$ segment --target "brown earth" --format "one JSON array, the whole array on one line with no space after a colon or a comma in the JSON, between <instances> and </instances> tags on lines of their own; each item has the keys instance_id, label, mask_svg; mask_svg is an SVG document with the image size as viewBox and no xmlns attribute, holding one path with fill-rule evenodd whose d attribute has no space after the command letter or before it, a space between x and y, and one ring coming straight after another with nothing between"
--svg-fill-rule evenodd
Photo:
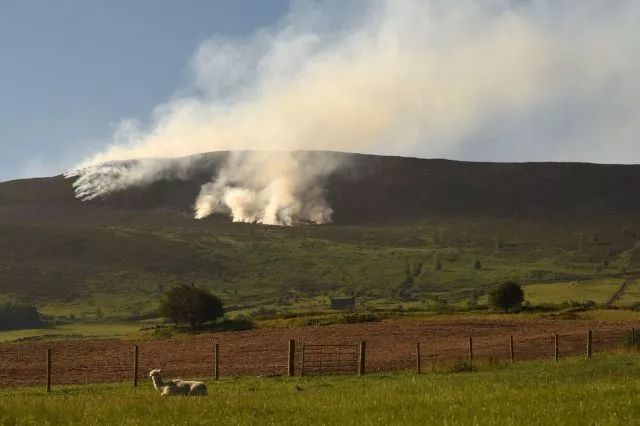
<instances>
[{"instance_id":1,"label":"brown earth","mask_svg":"<svg viewBox=\"0 0 640 426\"><path fill-rule=\"evenodd\" d=\"M220 376L256 374L261 376L286 373L288 340L293 337L297 342L297 359L299 368L302 344L356 344L361 341L367 341L367 372L408 370L415 367L415 343L420 340L422 347L422 364L426 370L433 365L452 363L468 356L469 335L473 337L475 360L509 360L509 336L513 334L516 359L552 358L554 350L554 332L559 334L561 357L585 353L587 330L593 330L593 353L622 347L624 332L637 324L629 321L476 319L448 319L411 320L407 319L374 323L277 329L261 329L239 332L210 333L191 336L180 336L162 340L125 341L113 339L92 339L16 342L0 344L0 387L37 385L44 383L46 348L52 348L52 384L72 384L122 381L131 379L133 354L132 346L137 343L140 348L140 378L153 368L162 368L168 377L181 376L185 378L212 376L214 342L220 344Z\"/></svg>"}]
</instances>

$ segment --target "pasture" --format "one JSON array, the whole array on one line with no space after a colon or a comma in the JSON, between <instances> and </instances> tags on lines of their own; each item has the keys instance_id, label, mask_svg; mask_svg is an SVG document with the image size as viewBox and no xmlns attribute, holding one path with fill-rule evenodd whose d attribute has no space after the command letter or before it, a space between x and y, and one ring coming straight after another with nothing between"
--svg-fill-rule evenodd
<instances>
[{"instance_id":1,"label":"pasture","mask_svg":"<svg viewBox=\"0 0 640 426\"><path fill-rule=\"evenodd\" d=\"M0 331L0 342L29 339L67 338L94 337L123 337L135 334L139 331L141 325L131 322L127 323L121 322L116 323L74 323L58 325L46 328L42 328Z\"/></svg>"},{"instance_id":2,"label":"pasture","mask_svg":"<svg viewBox=\"0 0 640 426\"><path fill-rule=\"evenodd\" d=\"M525 296L526 300L535 305L545 303L560 303L573 301L582 303L590 301L600 304L605 304L619 288L624 281L624 278L603 278L599 279L535 284L524 286Z\"/></svg>"},{"instance_id":3,"label":"pasture","mask_svg":"<svg viewBox=\"0 0 640 426\"><path fill-rule=\"evenodd\" d=\"M475 372L454 373L446 369L419 375L406 373L396 374L379 374L362 377L267 378L252 377L224 379L218 382L207 380L210 395L202 398L174 397L160 397L147 379L136 389L130 383L58 387L49 395L41 388L19 388L0 390L0 424L84 424L214 424L447 424L451 425L536 424L561 424L572 425L593 424L624 425L636 423L640 413L640 401L637 396L640 391L640 357L636 354L599 354L591 360L572 358L558 362L538 361L482 366Z\"/></svg>"}]
</instances>

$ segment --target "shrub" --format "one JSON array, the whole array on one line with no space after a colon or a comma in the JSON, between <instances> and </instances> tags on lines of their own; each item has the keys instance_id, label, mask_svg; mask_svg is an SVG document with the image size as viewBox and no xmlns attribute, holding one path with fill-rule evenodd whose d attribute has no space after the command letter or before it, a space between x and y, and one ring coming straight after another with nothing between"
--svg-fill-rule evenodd
<instances>
[{"instance_id":1,"label":"shrub","mask_svg":"<svg viewBox=\"0 0 640 426\"><path fill-rule=\"evenodd\" d=\"M472 364L471 362L467 361L462 361L452 365L448 368L448 372L452 373L473 372L477 370L477 367Z\"/></svg>"},{"instance_id":2,"label":"shrub","mask_svg":"<svg viewBox=\"0 0 640 426\"><path fill-rule=\"evenodd\" d=\"M478 308L478 300L476 299L470 299L465 302L465 308L469 310L473 310Z\"/></svg>"},{"instance_id":3,"label":"shrub","mask_svg":"<svg viewBox=\"0 0 640 426\"><path fill-rule=\"evenodd\" d=\"M489 305L496 309L502 309L506 312L508 309L521 307L524 300L524 292L519 284L510 281L501 284L492 289L489 293L488 300Z\"/></svg>"},{"instance_id":4,"label":"shrub","mask_svg":"<svg viewBox=\"0 0 640 426\"><path fill-rule=\"evenodd\" d=\"M212 294L208 291L194 286L180 285L170 290L160 304L160 314L171 321L177 323L186 323L193 329L200 329L204 323L217 320L223 316L224 312L222 301L216 296Z\"/></svg>"},{"instance_id":5,"label":"shrub","mask_svg":"<svg viewBox=\"0 0 640 426\"><path fill-rule=\"evenodd\" d=\"M342 319L343 323L348 324L362 323L371 322L377 322L381 320L380 316L370 313L352 313L350 314L343 314Z\"/></svg>"},{"instance_id":6,"label":"shrub","mask_svg":"<svg viewBox=\"0 0 640 426\"><path fill-rule=\"evenodd\" d=\"M221 322L213 327L217 330L228 331L244 331L252 329L255 327L255 323L251 319L245 318L240 317L238 318L230 319L226 319Z\"/></svg>"},{"instance_id":7,"label":"shrub","mask_svg":"<svg viewBox=\"0 0 640 426\"><path fill-rule=\"evenodd\" d=\"M276 318L280 315L280 311L277 308L271 307L260 306L260 307L250 312L249 314L252 318L261 319L271 319Z\"/></svg>"},{"instance_id":8,"label":"shrub","mask_svg":"<svg viewBox=\"0 0 640 426\"><path fill-rule=\"evenodd\" d=\"M448 300L438 295L436 295L432 297L432 300L430 310L431 310L439 312L452 310L452 307L448 304Z\"/></svg>"},{"instance_id":9,"label":"shrub","mask_svg":"<svg viewBox=\"0 0 640 426\"><path fill-rule=\"evenodd\" d=\"M166 327L158 326L153 328L152 337L158 339L167 339L173 336L173 332L170 328Z\"/></svg>"},{"instance_id":10,"label":"shrub","mask_svg":"<svg viewBox=\"0 0 640 426\"><path fill-rule=\"evenodd\" d=\"M475 270L480 270L482 269L482 265L480 260L475 260L473 266Z\"/></svg>"},{"instance_id":11,"label":"shrub","mask_svg":"<svg viewBox=\"0 0 640 426\"><path fill-rule=\"evenodd\" d=\"M0 330L20 329L41 327L43 323L41 316L36 307L30 305L11 303L0 304Z\"/></svg>"}]
</instances>

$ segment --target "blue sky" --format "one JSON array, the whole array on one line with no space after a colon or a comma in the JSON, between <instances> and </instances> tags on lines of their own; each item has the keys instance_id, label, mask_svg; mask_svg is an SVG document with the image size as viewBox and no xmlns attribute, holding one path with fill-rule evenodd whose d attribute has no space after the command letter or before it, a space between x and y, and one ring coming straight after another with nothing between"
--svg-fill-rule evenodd
<instances>
[{"instance_id":1,"label":"blue sky","mask_svg":"<svg viewBox=\"0 0 640 426\"><path fill-rule=\"evenodd\" d=\"M218 150L269 150L316 149L480 161L582 161L606 163L640 163L640 101L640 2L514 0L183 0L0 0L0 180L58 174L75 166L138 158L175 157Z\"/></svg>"},{"instance_id":2,"label":"blue sky","mask_svg":"<svg viewBox=\"0 0 640 426\"><path fill-rule=\"evenodd\" d=\"M59 173L102 145L123 117L146 117L154 106L167 99L185 80L185 67L194 51L202 41L213 35L243 35L278 21L288 8L288 0L251 1L195 0L88 0L0 0L0 180Z\"/></svg>"}]
</instances>

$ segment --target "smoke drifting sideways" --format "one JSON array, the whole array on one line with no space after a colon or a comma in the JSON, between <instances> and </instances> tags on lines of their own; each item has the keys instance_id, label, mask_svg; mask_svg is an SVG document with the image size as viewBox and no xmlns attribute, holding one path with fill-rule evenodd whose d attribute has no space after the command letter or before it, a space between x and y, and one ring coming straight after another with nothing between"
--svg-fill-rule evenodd
<instances>
[{"instance_id":1,"label":"smoke drifting sideways","mask_svg":"<svg viewBox=\"0 0 640 426\"><path fill-rule=\"evenodd\" d=\"M232 151L227 161L202 188L194 204L195 218L204 218L216 212L230 214L234 221L289 225L301 222L330 223L332 211L326 200L325 180L340 167L349 167L331 155L312 155L303 151L343 151L401 155L465 157L479 152L499 159L545 153L553 159L573 159L582 152L603 159L611 152L634 154L640 129L640 89L635 80L640 73L640 2L557 1L462 0L458 2L418 0L327 0L294 2L288 14L276 25L239 38L213 37L198 48L189 66L191 83L155 109L148 122L124 121L106 150L91 157L66 175L75 178L76 195L86 201L171 176L180 178L194 166L189 160L170 170L159 158L173 158L214 151Z\"/></svg>"}]
</instances>

